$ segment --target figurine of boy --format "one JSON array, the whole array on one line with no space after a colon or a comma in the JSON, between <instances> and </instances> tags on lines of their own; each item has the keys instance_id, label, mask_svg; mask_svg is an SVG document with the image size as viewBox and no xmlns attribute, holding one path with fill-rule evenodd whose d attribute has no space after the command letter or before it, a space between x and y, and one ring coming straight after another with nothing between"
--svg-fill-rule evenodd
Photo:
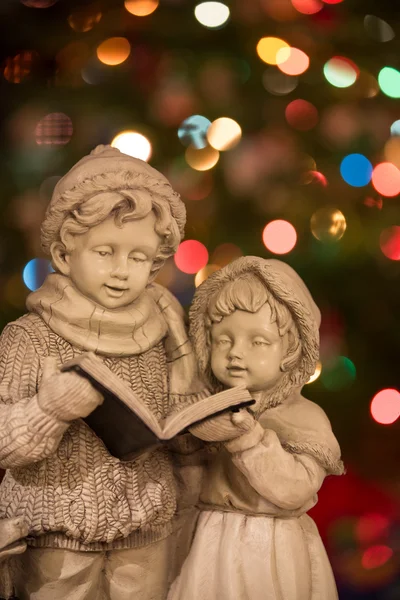
<instances>
[{"instance_id":1,"label":"figurine of boy","mask_svg":"<svg viewBox=\"0 0 400 600\"><path fill-rule=\"evenodd\" d=\"M109 599L163 600L167 592L167 580L171 573L171 535L177 503L172 456L166 447L156 447L128 462L115 459L82 420L102 402L102 397L87 380L74 373L61 373L58 367L78 354L93 350L113 372L126 381L159 419L204 395L197 384L194 358L185 330L180 305L166 289L152 282L166 258L173 255L184 234L185 206L163 175L145 163L108 146L100 146L82 159L57 183L42 226L42 247L51 257L55 272L27 300L28 313L5 328L0 341L0 466L8 470L0 487L0 517L22 517L29 529L28 548L20 557L15 577L16 593L21 600L92 600Z\"/></svg>"},{"instance_id":2,"label":"figurine of boy","mask_svg":"<svg viewBox=\"0 0 400 600\"><path fill-rule=\"evenodd\" d=\"M314 521L305 513L317 503L317 493L327 474L341 474L343 470L339 447L323 409L300 395L300 390L314 372L318 358L320 313L304 283L291 267L281 261L246 257L238 259L208 278L197 290L190 313L190 333L201 371L213 391L244 384L257 402L248 409L215 417L191 428L192 433L204 440L219 443L210 446L210 456L200 496L200 513L191 549L180 574L171 589L168 600L337 600L337 591L328 558Z\"/></svg>"}]
</instances>

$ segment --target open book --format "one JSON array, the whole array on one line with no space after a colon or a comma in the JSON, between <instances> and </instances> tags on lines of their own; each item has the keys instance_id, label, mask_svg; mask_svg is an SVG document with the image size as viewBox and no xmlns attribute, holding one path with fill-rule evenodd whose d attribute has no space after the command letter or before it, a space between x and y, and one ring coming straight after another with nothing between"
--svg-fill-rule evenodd
<instances>
[{"instance_id":1,"label":"open book","mask_svg":"<svg viewBox=\"0 0 400 600\"><path fill-rule=\"evenodd\" d=\"M88 416L84 420L105 445L111 454L117 458L127 460L130 456L158 443L171 439L192 425L207 418L228 410L236 410L255 403L246 389L237 387L215 394L179 409L160 421L126 383L115 374L92 352L87 352L62 365L61 370L66 371L72 370L89 379L92 384L104 397L104 402Z\"/></svg>"}]
</instances>

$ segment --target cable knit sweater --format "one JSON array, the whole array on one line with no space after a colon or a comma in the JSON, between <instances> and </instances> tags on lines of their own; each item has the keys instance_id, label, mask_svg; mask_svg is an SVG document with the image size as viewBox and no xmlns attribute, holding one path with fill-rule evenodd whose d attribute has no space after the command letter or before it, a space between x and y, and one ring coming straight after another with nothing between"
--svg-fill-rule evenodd
<instances>
[{"instance_id":1,"label":"cable knit sweater","mask_svg":"<svg viewBox=\"0 0 400 600\"><path fill-rule=\"evenodd\" d=\"M75 319L76 306L88 302L61 276L52 274L37 298L30 301L31 312L6 327L0 340L0 466L9 469L0 487L0 517L22 516L29 526L30 542L32 546L66 548L73 550L99 550L137 547L165 537L173 529L171 524L176 508L176 496L171 455L166 447L153 449L128 462L123 462L111 456L102 443L82 420L66 423L44 413L38 404L37 397L45 356L56 356L59 365L91 347L85 347L84 336L77 335L73 327L81 328L84 321ZM102 354L101 332L98 337L98 353L110 370L127 382L160 419L183 404L195 401L203 392L190 394L187 387L194 378L193 364L181 318L171 304L171 295L161 287L153 285L147 301L152 304L148 319L157 317L165 326L157 329L160 340L147 339L147 349L130 354L127 346L121 357L117 342L113 353L113 340L107 337L108 354ZM44 298L52 298L51 306L58 302L59 316L46 310ZM54 331L66 326L66 316L71 326L63 337ZM102 315L100 322L104 325L110 315ZM138 338L134 331L130 338Z\"/></svg>"}]
</instances>

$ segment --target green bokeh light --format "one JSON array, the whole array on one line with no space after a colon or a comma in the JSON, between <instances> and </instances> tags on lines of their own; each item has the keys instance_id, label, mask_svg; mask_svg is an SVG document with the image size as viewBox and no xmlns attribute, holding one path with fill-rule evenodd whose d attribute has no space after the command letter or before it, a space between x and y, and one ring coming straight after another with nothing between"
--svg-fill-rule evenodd
<instances>
[{"instance_id":1,"label":"green bokeh light","mask_svg":"<svg viewBox=\"0 0 400 600\"><path fill-rule=\"evenodd\" d=\"M384 94L392 98L400 98L400 73L397 69L390 67L383 67L379 73L378 78L378 82L381 89Z\"/></svg>"},{"instance_id":2,"label":"green bokeh light","mask_svg":"<svg viewBox=\"0 0 400 600\"><path fill-rule=\"evenodd\" d=\"M321 375L321 380L325 388L331 391L337 391L349 388L352 384L356 377L356 369L354 363L348 358L343 356L339 356L326 363L323 367Z\"/></svg>"}]
</instances>

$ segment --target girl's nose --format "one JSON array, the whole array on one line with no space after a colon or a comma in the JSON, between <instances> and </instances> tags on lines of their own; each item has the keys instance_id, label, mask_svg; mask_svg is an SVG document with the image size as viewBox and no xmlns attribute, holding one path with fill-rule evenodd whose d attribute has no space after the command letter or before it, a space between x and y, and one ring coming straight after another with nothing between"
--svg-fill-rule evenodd
<instances>
[{"instance_id":1,"label":"girl's nose","mask_svg":"<svg viewBox=\"0 0 400 600\"><path fill-rule=\"evenodd\" d=\"M230 347L229 352L229 354L228 354L230 358L242 358L244 354L243 350L243 346L237 342L236 342Z\"/></svg>"}]
</instances>

